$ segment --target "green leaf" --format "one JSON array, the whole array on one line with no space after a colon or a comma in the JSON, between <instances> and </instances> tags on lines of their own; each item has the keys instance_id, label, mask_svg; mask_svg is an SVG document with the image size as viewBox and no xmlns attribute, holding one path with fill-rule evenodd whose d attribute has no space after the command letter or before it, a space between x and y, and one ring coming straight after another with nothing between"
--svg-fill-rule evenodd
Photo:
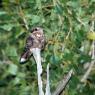
<instances>
[{"instance_id":1,"label":"green leaf","mask_svg":"<svg viewBox=\"0 0 95 95\"><path fill-rule=\"evenodd\" d=\"M13 84L16 85L20 83L20 78L17 77L13 80Z\"/></svg>"},{"instance_id":2,"label":"green leaf","mask_svg":"<svg viewBox=\"0 0 95 95\"><path fill-rule=\"evenodd\" d=\"M61 5L57 4L55 7L55 12L58 14L62 14L63 13L63 9Z\"/></svg>"},{"instance_id":3,"label":"green leaf","mask_svg":"<svg viewBox=\"0 0 95 95\"><path fill-rule=\"evenodd\" d=\"M67 5L73 7L74 8L78 8L79 6L79 2L77 0L75 1L69 1L68 0Z\"/></svg>"},{"instance_id":4,"label":"green leaf","mask_svg":"<svg viewBox=\"0 0 95 95\"><path fill-rule=\"evenodd\" d=\"M6 15L6 11L0 11L0 16L5 15Z\"/></svg>"},{"instance_id":5,"label":"green leaf","mask_svg":"<svg viewBox=\"0 0 95 95\"><path fill-rule=\"evenodd\" d=\"M50 63L56 64L60 62L60 60L59 56L52 55L50 58Z\"/></svg>"},{"instance_id":6,"label":"green leaf","mask_svg":"<svg viewBox=\"0 0 95 95\"><path fill-rule=\"evenodd\" d=\"M41 0L36 0L36 6L39 8L37 9L41 9Z\"/></svg>"},{"instance_id":7,"label":"green leaf","mask_svg":"<svg viewBox=\"0 0 95 95\"><path fill-rule=\"evenodd\" d=\"M12 57L16 57L17 56L17 52L15 47L9 46L6 48L6 55Z\"/></svg>"},{"instance_id":8,"label":"green leaf","mask_svg":"<svg viewBox=\"0 0 95 95\"><path fill-rule=\"evenodd\" d=\"M95 32L90 32L87 34L87 38L90 40L95 40Z\"/></svg>"},{"instance_id":9,"label":"green leaf","mask_svg":"<svg viewBox=\"0 0 95 95\"><path fill-rule=\"evenodd\" d=\"M5 29L3 30L10 31L14 26L14 25L9 23L10 24L7 24L0 26L0 28Z\"/></svg>"},{"instance_id":10,"label":"green leaf","mask_svg":"<svg viewBox=\"0 0 95 95\"><path fill-rule=\"evenodd\" d=\"M13 75L16 75L18 70L18 69L17 65L13 64L9 64L8 72Z\"/></svg>"},{"instance_id":11,"label":"green leaf","mask_svg":"<svg viewBox=\"0 0 95 95\"><path fill-rule=\"evenodd\" d=\"M41 20L40 16L34 15L32 17L32 24L35 24L40 22Z\"/></svg>"}]
</instances>

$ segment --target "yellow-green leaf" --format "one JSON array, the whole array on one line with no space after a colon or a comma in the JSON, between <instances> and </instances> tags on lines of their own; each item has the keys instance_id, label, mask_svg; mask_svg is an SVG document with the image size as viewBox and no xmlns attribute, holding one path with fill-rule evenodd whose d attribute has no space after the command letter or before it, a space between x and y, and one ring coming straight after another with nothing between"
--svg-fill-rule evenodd
<instances>
[{"instance_id":1,"label":"yellow-green leaf","mask_svg":"<svg viewBox=\"0 0 95 95\"><path fill-rule=\"evenodd\" d=\"M95 40L95 32L90 32L87 34L87 38L90 40Z\"/></svg>"}]
</instances>

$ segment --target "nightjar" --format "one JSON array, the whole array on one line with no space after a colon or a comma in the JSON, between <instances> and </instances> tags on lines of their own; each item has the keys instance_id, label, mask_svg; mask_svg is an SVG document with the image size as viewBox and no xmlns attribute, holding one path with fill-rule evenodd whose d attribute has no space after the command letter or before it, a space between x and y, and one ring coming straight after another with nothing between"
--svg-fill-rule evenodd
<instances>
[{"instance_id":1,"label":"nightjar","mask_svg":"<svg viewBox=\"0 0 95 95\"><path fill-rule=\"evenodd\" d=\"M27 61L30 57L32 53L32 49L34 48L38 48L42 50L44 48L45 44L46 40L45 42L45 37L43 31L43 29L39 27L35 27L37 28L32 29L30 32L29 36L27 37L25 47L20 59L20 63L23 63Z\"/></svg>"}]
</instances>

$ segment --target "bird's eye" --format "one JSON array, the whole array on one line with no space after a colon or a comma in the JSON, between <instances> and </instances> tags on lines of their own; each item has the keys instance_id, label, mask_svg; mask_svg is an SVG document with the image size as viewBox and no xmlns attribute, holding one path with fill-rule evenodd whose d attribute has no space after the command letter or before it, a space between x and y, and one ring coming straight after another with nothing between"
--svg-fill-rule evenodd
<instances>
[{"instance_id":1,"label":"bird's eye","mask_svg":"<svg viewBox=\"0 0 95 95\"><path fill-rule=\"evenodd\" d=\"M39 29L35 28L34 31L37 31Z\"/></svg>"},{"instance_id":2,"label":"bird's eye","mask_svg":"<svg viewBox=\"0 0 95 95\"><path fill-rule=\"evenodd\" d=\"M35 28L30 31L31 33L35 31L36 31L40 30L37 28Z\"/></svg>"}]
</instances>

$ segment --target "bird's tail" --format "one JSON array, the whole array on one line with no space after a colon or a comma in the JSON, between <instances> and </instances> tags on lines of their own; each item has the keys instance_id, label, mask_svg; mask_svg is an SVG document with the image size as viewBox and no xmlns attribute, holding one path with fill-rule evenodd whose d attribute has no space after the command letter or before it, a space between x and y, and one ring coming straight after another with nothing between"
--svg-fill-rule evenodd
<instances>
[{"instance_id":1,"label":"bird's tail","mask_svg":"<svg viewBox=\"0 0 95 95\"><path fill-rule=\"evenodd\" d=\"M26 62L29 58L31 54L32 53L28 50L24 52L23 52L20 59L20 63L22 63Z\"/></svg>"}]
</instances>

